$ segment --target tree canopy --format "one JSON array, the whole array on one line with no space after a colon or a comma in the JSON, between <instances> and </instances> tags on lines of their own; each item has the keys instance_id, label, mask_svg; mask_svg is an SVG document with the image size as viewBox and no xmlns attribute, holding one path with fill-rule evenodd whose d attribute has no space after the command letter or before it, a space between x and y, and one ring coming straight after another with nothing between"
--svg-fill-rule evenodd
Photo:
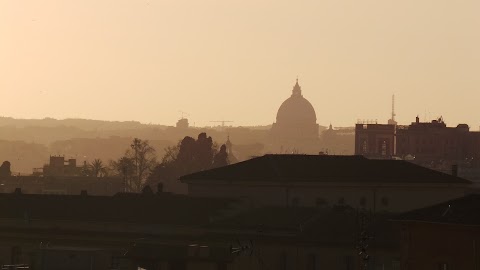
<instances>
[{"instance_id":1,"label":"tree canopy","mask_svg":"<svg viewBox=\"0 0 480 270\"><path fill-rule=\"evenodd\" d=\"M218 149L218 147L213 141L211 137L207 137L207 133L200 133L195 141L194 138L187 136L179 142L176 146L167 148L164 156L160 164L156 166L148 178L147 183L152 186L154 186L161 183L168 187L169 191L173 191L179 184L177 180L180 176L195 172L228 165L229 163L225 144Z\"/></svg>"}]
</instances>

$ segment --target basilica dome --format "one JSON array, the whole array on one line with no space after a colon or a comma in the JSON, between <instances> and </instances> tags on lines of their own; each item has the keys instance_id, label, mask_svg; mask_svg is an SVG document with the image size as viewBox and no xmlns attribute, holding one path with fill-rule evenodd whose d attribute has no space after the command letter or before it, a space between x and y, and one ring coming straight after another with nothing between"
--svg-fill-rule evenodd
<instances>
[{"instance_id":1,"label":"basilica dome","mask_svg":"<svg viewBox=\"0 0 480 270\"><path fill-rule=\"evenodd\" d=\"M276 123L282 125L314 124L316 124L316 114L314 109L310 102L302 96L300 87L297 81L292 91L292 95L282 103L277 113L276 119Z\"/></svg>"},{"instance_id":2,"label":"basilica dome","mask_svg":"<svg viewBox=\"0 0 480 270\"><path fill-rule=\"evenodd\" d=\"M283 102L278 110L275 123L273 123L270 132L270 141L269 148L271 152L278 153L318 153L319 126L316 122L316 114L314 109L310 102L302 96L301 89L297 79L295 86L293 88L291 96Z\"/></svg>"}]
</instances>

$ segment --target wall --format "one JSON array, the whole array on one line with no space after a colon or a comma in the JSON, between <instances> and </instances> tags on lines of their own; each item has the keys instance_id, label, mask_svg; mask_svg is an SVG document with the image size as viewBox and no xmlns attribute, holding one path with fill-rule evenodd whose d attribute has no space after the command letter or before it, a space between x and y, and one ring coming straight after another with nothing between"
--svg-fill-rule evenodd
<instances>
[{"instance_id":1,"label":"wall","mask_svg":"<svg viewBox=\"0 0 480 270\"><path fill-rule=\"evenodd\" d=\"M377 184L354 185L329 183L315 184L305 184L299 183L288 185L281 185L254 183L232 184L223 182L206 184L194 183L189 183L189 195L201 197L227 197L240 198L252 206L291 206L297 203L300 206L310 207L340 205L342 198L344 204L349 205L355 208L363 208L379 211L401 212L423 207L446 201L450 199L461 197L467 192L467 188L461 186L435 185L393 185L389 186ZM317 205L318 198L327 203L324 205Z\"/></svg>"},{"instance_id":2,"label":"wall","mask_svg":"<svg viewBox=\"0 0 480 270\"><path fill-rule=\"evenodd\" d=\"M447 270L468 269L476 270L480 268L480 227L441 224L408 222L403 224L401 246L402 270L411 270L442 269L440 264L448 264Z\"/></svg>"}]
</instances>

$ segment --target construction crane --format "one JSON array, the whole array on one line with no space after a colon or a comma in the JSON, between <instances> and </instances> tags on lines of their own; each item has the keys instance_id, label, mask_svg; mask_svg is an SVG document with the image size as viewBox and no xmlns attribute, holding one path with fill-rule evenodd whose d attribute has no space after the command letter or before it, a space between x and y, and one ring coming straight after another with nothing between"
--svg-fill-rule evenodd
<instances>
[{"instance_id":1,"label":"construction crane","mask_svg":"<svg viewBox=\"0 0 480 270\"><path fill-rule=\"evenodd\" d=\"M184 116L188 116L186 117L191 116L189 114L181 110L178 111L181 113L181 119L184 119Z\"/></svg>"},{"instance_id":2,"label":"construction crane","mask_svg":"<svg viewBox=\"0 0 480 270\"><path fill-rule=\"evenodd\" d=\"M231 123L235 121L224 120L220 120L222 121L216 120L218 121L211 121L209 122L221 123L222 128L226 127L225 126L225 123Z\"/></svg>"}]
</instances>

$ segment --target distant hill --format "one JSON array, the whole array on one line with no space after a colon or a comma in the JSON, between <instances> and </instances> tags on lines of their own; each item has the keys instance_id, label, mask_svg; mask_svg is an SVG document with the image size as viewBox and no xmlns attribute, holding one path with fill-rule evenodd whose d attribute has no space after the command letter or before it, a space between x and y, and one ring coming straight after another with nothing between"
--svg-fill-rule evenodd
<instances>
[{"instance_id":1,"label":"distant hill","mask_svg":"<svg viewBox=\"0 0 480 270\"><path fill-rule=\"evenodd\" d=\"M31 173L32 168L40 167L47 162L50 155L61 155L78 159L78 164L98 158L102 159L107 164L109 160L119 158L129 146L132 139L136 137L142 139L149 140L161 159L166 147L175 145L186 136L197 137L199 133L205 132L219 145L224 144L229 137L237 159L242 160L255 156L263 155L268 150L269 140L268 136L271 125L243 127L226 126L178 128L170 126L145 124L135 121L110 121L79 119L69 119L59 120L51 118L39 119L16 119L8 117L0 117L0 161L9 160L12 164L13 172ZM337 130L325 133L330 135L320 137L322 149L330 153L341 154L352 154L354 141L353 129ZM325 126L319 126L320 135L326 130Z\"/></svg>"},{"instance_id":2,"label":"distant hill","mask_svg":"<svg viewBox=\"0 0 480 270\"><path fill-rule=\"evenodd\" d=\"M68 127L80 129L87 131L104 130L115 130L138 129L149 127L150 128L155 128L164 129L168 126L162 125L143 124L137 121L105 121L101 120L79 119L71 118L59 120L53 118L35 119L17 119L9 117L0 117L0 127L14 127L18 128L33 127Z\"/></svg>"}]
</instances>

